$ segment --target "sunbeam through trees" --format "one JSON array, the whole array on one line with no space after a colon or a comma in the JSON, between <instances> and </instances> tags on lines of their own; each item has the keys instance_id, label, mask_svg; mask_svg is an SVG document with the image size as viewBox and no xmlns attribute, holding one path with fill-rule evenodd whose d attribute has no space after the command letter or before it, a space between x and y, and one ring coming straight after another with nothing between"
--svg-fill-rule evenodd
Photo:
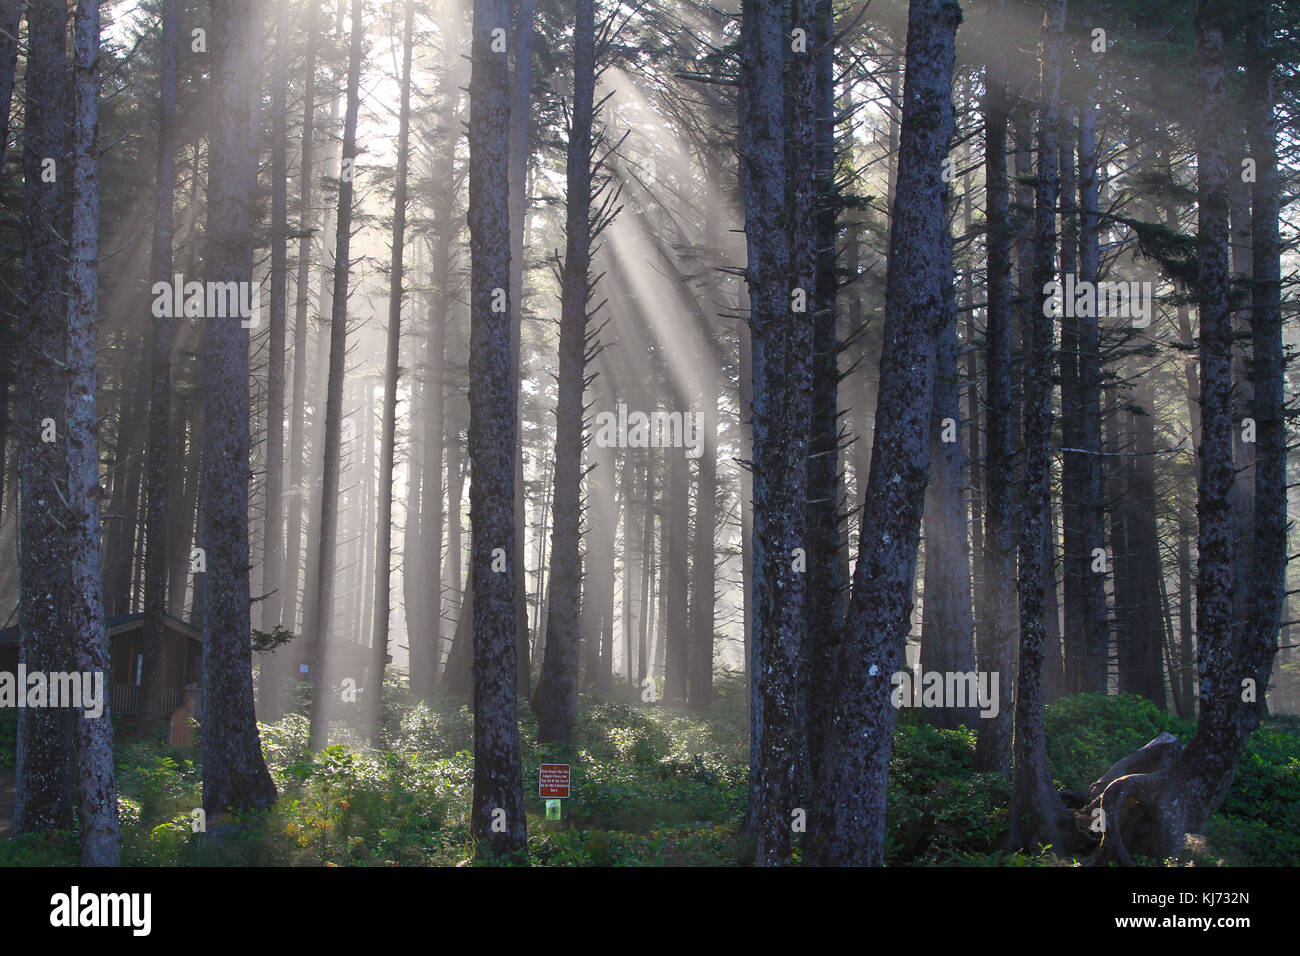
<instances>
[{"instance_id":1,"label":"sunbeam through trees","mask_svg":"<svg viewBox=\"0 0 1300 956\"><path fill-rule=\"evenodd\" d=\"M1292 527L1300 213L1300 6L1273 0L0 0L0 866L683 866L1144 868L1144 872L1300 865L1300 662ZM50 925L141 926L148 913L60 882ZM1154 915L1147 885L1099 913ZM1237 916L1181 897L1192 920Z\"/></svg>"}]
</instances>

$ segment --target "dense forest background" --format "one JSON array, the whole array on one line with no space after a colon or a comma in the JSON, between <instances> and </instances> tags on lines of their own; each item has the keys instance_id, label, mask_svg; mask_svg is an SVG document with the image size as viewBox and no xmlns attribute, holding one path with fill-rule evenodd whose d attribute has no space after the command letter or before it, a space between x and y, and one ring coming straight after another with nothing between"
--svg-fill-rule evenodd
<instances>
[{"instance_id":1,"label":"dense forest background","mask_svg":"<svg viewBox=\"0 0 1300 956\"><path fill-rule=\"evenodd\" d=\"M0 626L15 627L27 668L108 670L113 622L143 614L140 660L124 665L113 721L0 709L0 772L13 780L13 833L0 862L451 862L461 859L585 863L1155 862L1195 851L1241 864L1300 861L1300 657L1295 654L1292 500L1300 9L1268 0L787 0L212 0L0 0ZM202 631L201 703L187 743L170 736L163 632L172 618ZM572 763L576 788L559 821L546 820L532 782L543 759ZM213 288L227 282L250 308L213 313ZM969 673L992 697L952 699L953 677Z\"/></svg>"}]
</instances>

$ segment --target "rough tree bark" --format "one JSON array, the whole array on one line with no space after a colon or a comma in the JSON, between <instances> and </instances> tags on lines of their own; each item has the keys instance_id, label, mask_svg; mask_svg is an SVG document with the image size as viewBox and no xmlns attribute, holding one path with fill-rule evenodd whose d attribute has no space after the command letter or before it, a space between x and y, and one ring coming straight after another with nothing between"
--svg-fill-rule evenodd
<instances>
[{"instance_id":1,"label":"rough tree bark","mask_svg":"<svg viewBox=\"0 0 1300 956\"><path fill-rule=\"evenodd\" d=\"M508 141L508 164L511 272L510 277L512 378L515 383L517 402L522 400L522 372L521 325L524 301L523 288L525 222L528 206L527 187L531 113L530 108L534 28L534 0L515 0L514 68L511 78L511 122ZM511 557L514 567L516 624L517 692L525 696L529 693L531 680L530 641L528 626L524 553L526 543L524 534L520 534L517 547ZM515 435L515 496L513 504L516 528L525 528L526 516L522 430Z\"/></svg>"},{"instance_id":2,"label":"rough tree bark","mask_svg":"<svg viewBox=\"0 0 1300 956\"><path fill-rule=\"evenodd\" d=\"M76 669L83 675L96 674L109 684L109 643L103 611L99 489L99 453L96 410L100 191L98 129L100 81L100 0L78 0L74 28L74 83L71 141L72 180L67 354L69 384L66 411L67 445L67 499L69 506L69 626L76 650ZM95 718L82 713L77 718L78 813L80 837L80 861L83 866L117 866L121 857L113 756L113 726L107 706Z\"/></svg>"},{"instance_id":3,"label":"rough tree bark","mask_svg":"<svg viewBox=\"0 0 1300 956\"><path fill-rule=\"evenodd\" d=\"M152 334L147 483L143 663L140 695L145 721L151 724L164 716L162 694L163 615L166 609L166 563L169 513L171 386L172 317L164 316L153 318ZM172 283L173 254L178 36L178 0L166 0L162 10L162 31L160 55L160 86L154 220L150 273L154 283Z\"/></svg>"},{"instance_id":4,"label":"rough tree bark","mask_svg":"<svg viewBox=\"0 0 1300 956\"><path fill-rule=\"evenodd\" d=\"M985 602L977 636L977 661L980 672L1000 673L998 713L980 721L974 764L980 770L1009 774L1012 712L1011 693L1011 645L1015 629L1016 599L1011 587L1016 573L1014 535L1015 507L1013 478L1012 317L1010 189L1007 166L1007 141L1010 95L1006 57L999 49L989 64L985 104L985 161L987 221L987 304L985 347L987 412L986 417L984 570ZM1007 16L1005 0L992 0L992 19L998 29L1005 29Z\"/></svg>"},{"instance_id":5,"label":"rough tree bark","mask_svg":"<svg viewBox=\"0 0 1300 956\"><path fill-rule=\"evenodd\" d=\"M581 559L581 500L583 436L583 397L586 359L588 304L591 294L590 263L591 257L592 145L595 51L593 0L575 0L573 95L568 133L566 172L566 254L560 270L561 303L551 559L545 654L537 696L539 740L567 743L576 717L579 679Z\"/></svg>"},{"instance_id":6,"label":"rough tree bark","mask_svg":"<svg viewBox=\"0 0 1300 956\"><path fill-rule=\"evenodd\" d=\"M810 101L812 85L811 52L791 53L785 11L778 5L746 0L742 7L742 152L753 373L753 472L754 609L750 673L760 706L750 715L757 756L751 808L757 839L757 862L761 865L788 865L791 852L791 817L801 797L805 734L800 704L800 663L803 652L805 573L796 563L806 545L807 450L811 407L812 335L805 308L795 311L796 303L812 298L811 244L802 262L792 263L790 223L790 185L786 137L795 135L785 113L784 73L791 71L791 94L796 103ZM811 146L811 117L799 117L807 127L806 145ZM811 204L811 182L802 200ZM795 21L812 23L795 11Z\"/></svg>"},{"instance_id":7,"label":"rough tree bark","mask_svg":"<svg viewBox=\"0 0 1300 956\"><path fill-rule=\"evenodd\" d=\"M1063 847L1076 833L1075 821L1055 789L1047 759L1043 709L1044 648L1046 633L1046 589L1056 584L1048 580L1045 557L1050 538L1051 447L1053 418L1052 391L1055 310L1049 287L1056 280L1056 221L1059 186L1059 109L1062 49L1067 0L1050 0L1045 4L1040 43L1041 71L1039 91L1032 274L1033 292L1025 332L1028 355L1024 389L1025 490L1019 551L1020 634L1014 733L1014 771L1008 845L1032 850L1043 843Z\"/></svg>"},{"instance_id":8,"label":"rough tree bark","mask_svg":"<svg viewBox=\"0 0 1300 956\"><path fill-rule=\"evenodd\" d=\"M840 527L843 492L840 468L838 337L837 211L836 170L833 14L831 0L815 0L813 28L808 31L813 40L813 189L815 197L815 289L813 296L812 412L808 467L808 521L807 669L804 675L808 745L808 780L816 780L820 774L825 734L831 720L830 697L818 688L833 685L843 621L845 571L842 561Z\"/></svg>"},{"instance_id":9,"label":"rough tree bark","mask_svg":"<svg viewBox=\"0 0 1300 956\"><path fill-rule=\"evenodd\" d=\"M929 429L937 339L947 317L942 266L943 199L942 160L947 156L954 123L950 92L956 31L961 19L960 7L951 0L913 0L909 7L898 180L888 267L884 340L871 464L857 560L835 694L837 707L820 784L831 812L817 823L818 862L877 866L883 862L885 802L895 711L891 703L891 677L900 667L914 599L913 588L923 497L929 469Z\"/></svg>"},{"instance_id":10,"label":"rough tree bark","mask_svg":"<svg viewBox=\"0 0 1300 956\"><path fill-rule=\"evenodd\" d=\"M470 154L469 211L471 266L471 330L469 376L469 426L471 547L470 579L473 590L474 789L470 825L479 858L523 858L526 838L516 706L517 655L512 554L516 532L513 516L517 396L513 385L508 294L510 269L507 181L510 107L506 53L492 38L509 34L505 0L475 0L473 11L469 139ZM493 308L504 298L505 309Z\"/></svg>"},{"instance_id":11,"label":"rough tree bark","mask_svg":"<svg viewBox=\"0 0 1300 956\"><path fill-rule=\"evenodd\" d=\"M210 821L229 810L264 809L274 802L277 794L264 762L254 714L251 666L248 520L249 462L249 332L238 317L206 316L204 339L204 431L201 540L206 556L203 623L204 645L203 757L204 805ZM251 0L212 0L212 80L213 124L210 136L207 281L252 283L253 234L251 213L257 170L256 52L252 39L258 18Z\"/></svg>"},{"instance_id":12,"label":"rough tree bark","mask_svg":"<svg viewBox=\"0 0 1300 956\"><path fill-rule=\"evenodd\" d=\"M1083 491L1086 460L1081 451L1082 435L1081 422L1082 402L1080 373L1079 321L1072 308L1061 319L1061 339L1057 355L1061 386L1061 439L1062 443L1061 498L1063 557L1064 661L1062 692L1076 694L1086 654L1083 638L1083 591L1085 576L1089 573L1090 559L1083 547L1082 532ZM1061 231L1060 250L1060 276L1077 275L1079 234L1075 145L1076 135L1070 110L1063 110L1061 118L1059 157Z\"/></svg>"},{"instance_id":13,"label":"rough tree bark","mask_svg":"<svg viewBox=\"0 0 1300 956\"><path fill-rule=\"evenodd\" d=\"M66 248L61 217L64 188L64 93L66 4L53 0L33 0L27 4L27 42L23 150L23 312L19 324L17 433L20 504L19 527L20 634L19 661L30 671L51 672L70 669L73 652L68 629L67 537L59 505L66 468L66 436L56 433L66 405L67 378L62 357L66 355ZM73 825L75 724L72 710L25 708L18 710L14 834L69 828ZM54 442L43 440L50 420L55 424ZM47 160L54 164L55 181L46 181Z\"/></svg>"},{"instance_id":14,"label":"rough tree bark","mask_svg":"<svg viewBox=\"0 0 1300 956\"><path fill-rule=\"evenodd\" d=\"M1270 6L1262 0L1257 0L1248 37L1250 54L1247 75L1247 119L1251 151L1257 162L1257 177L1252 189L1252 233L1251 334L1254 380L1253 411L1257 426L1255 453L1253 599L1248 606L1247 660L1257 673L1269 674L1274 656L1286 602L1287 532L1287 454L1285 372L1281 303L1280 176L1277 151L1278 124L1274 87L1275 53L1272 46ZM1259 707L1264 707L1266 681L1256 678Z\"/></svg>"},{"instance_id":15,"label":"rough tree bark","mask_svg":"<svg viewBox=\"0 0 1300 956\"><path fill-rule=\"evenodd\" d=\"M937 347L930 432L932 472L926 488L924 509L925 555L923 616L918 681L925 672L964 673L975 670L970 555L966 525L957 352L957 308L952 294L945 297L946 316ZM965 708L956 708L951 700L942 708L923 712L933 725L954 729L960 725L975 726L978 709L971 700ZM952 233L946 226L942 234L945 293L953 292Z\"/></svg>"},{"instance_id":16,"label":"rough tree bark","mask_svg":"<svg viewBox=\"0 0 1300 956\"><path fill-rule=\"evenodd\" d=\"M1080 525L1080 550L1086 563L1082 579L1082 654L1076 691L1106 695L1108 672L1109 615L1105 590L1106 572L1094 569L1094 556L1105 547L1105 503L1103 480L1100 351L1100 330L1098 317L1092 309L1092 314L1078 317L1078 369L1081 406L1079 440L1082 457ZM1078 114L1079 281L1093 283L1099 279L1100 243L1098 146L1096 133L1097 111L1097 63L1090 52L1084 52L1081 70L1085 83Z\"/></svg>"}]
</instances>

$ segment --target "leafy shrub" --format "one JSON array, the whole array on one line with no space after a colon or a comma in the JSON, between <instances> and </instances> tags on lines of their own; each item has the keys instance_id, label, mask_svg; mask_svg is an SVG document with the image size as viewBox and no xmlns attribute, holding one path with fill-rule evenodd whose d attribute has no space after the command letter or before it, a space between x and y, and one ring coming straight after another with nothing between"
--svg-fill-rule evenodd
<instances>
[{"instance_id":1,"label":"leafy shrub","mask_svg":"<svg viewBox=\"0 0 1300 956\"><path fill-rule=\"evenodd\" d=\"M388 747L397 753L422 754L429 756L449 756L463 750L473 750L473 719L466 705L436 710L421 700L395 717L395 726L387 736Z\"/></svg>"},{"instance_id":2,"label":"leafy shrub","mask_svg":"<svg viewBox=\"0 0 1300 956\"><path fill-rule=\"evenodd\" d=\"M309 728L309 719L303 714L288 714L278 721L267 724L259 724L259 731L262 742L264 756L273 774L282 774L290 778L302 777L306 774L311 763Z\"/></svg>"},{"instance_id":3,"label":"leafy shrub","mask_svg":"<svg viewBox=\"0 0 1300 956\"><path fill-rule=\"evenodd\" d=\"M1163 732L1169 731L1187 742L1193 727L1163 712L1150 701L1131 695L1106 696L1091 694L1083 694L1061 699L1046 708L1046 732L1048 759L1059 787L1070 790L1084 791L1118 760L1146 744Z\"/></svg>"},{"instance_id":4,"label":"leafy shrub","mask_svg":"<svg viewBox=\"0 0 1300 956\"><path fill-rule=\"evenodd\" d=\"M1294 866L1300 863L1300 719L1292 717L1269 720L1255 731L1248 743L1231 790L1213 821L1208 834L1212 847L1223 855L1226 862L1237 865L1266 866Z\"/></svg>"},{"instance_id":5,"label":"leafy shrub","mask_svg":"<svg viewBox=\"0 0 1300 956\"><path fill-rule=\"evenodd\" d=\"M77 833L73 831L53 831L48 832L25 834L0 841L0 867L14 866L19 867L71 866L77 863L79 856L79 842Z\"/></svg>"},{"instance_id":6,"label":"leafy shrub","mask_svg":"<svg viewBox=\"0 0 1300 956\"><path fill-rule=\"evenodd\" d=\"M964 853L987 853L999 847L1006 837L1010 787L1000 774L977 773L974 768L975 733L969 729L942 730L923 723L908 723L897 727L890 765L890 783L886 811L886 862L930 864Z\"/></svg>"}]
</instances>

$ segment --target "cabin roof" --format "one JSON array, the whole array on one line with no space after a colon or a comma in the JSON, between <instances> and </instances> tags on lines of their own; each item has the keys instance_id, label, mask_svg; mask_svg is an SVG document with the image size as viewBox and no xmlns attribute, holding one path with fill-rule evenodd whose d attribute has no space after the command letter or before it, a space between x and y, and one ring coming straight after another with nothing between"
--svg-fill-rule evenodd
<instances>
[{"instance_id":1,"label":"cabin roof","mask_svg":"<svg viewBox=\"0 0 1300 956\"><path fill-rule=\"evenodd\" d=\"M114 637L124 633L143 628L144 613L121 615L106 619L107 630L110 637ZM164 614L164 628L200 644L202 640L202 631L191 624L169 614ZM0 646L17 645L19 641L19 627L15 625L0 631Z\"/></svg>"}]
</instances>

